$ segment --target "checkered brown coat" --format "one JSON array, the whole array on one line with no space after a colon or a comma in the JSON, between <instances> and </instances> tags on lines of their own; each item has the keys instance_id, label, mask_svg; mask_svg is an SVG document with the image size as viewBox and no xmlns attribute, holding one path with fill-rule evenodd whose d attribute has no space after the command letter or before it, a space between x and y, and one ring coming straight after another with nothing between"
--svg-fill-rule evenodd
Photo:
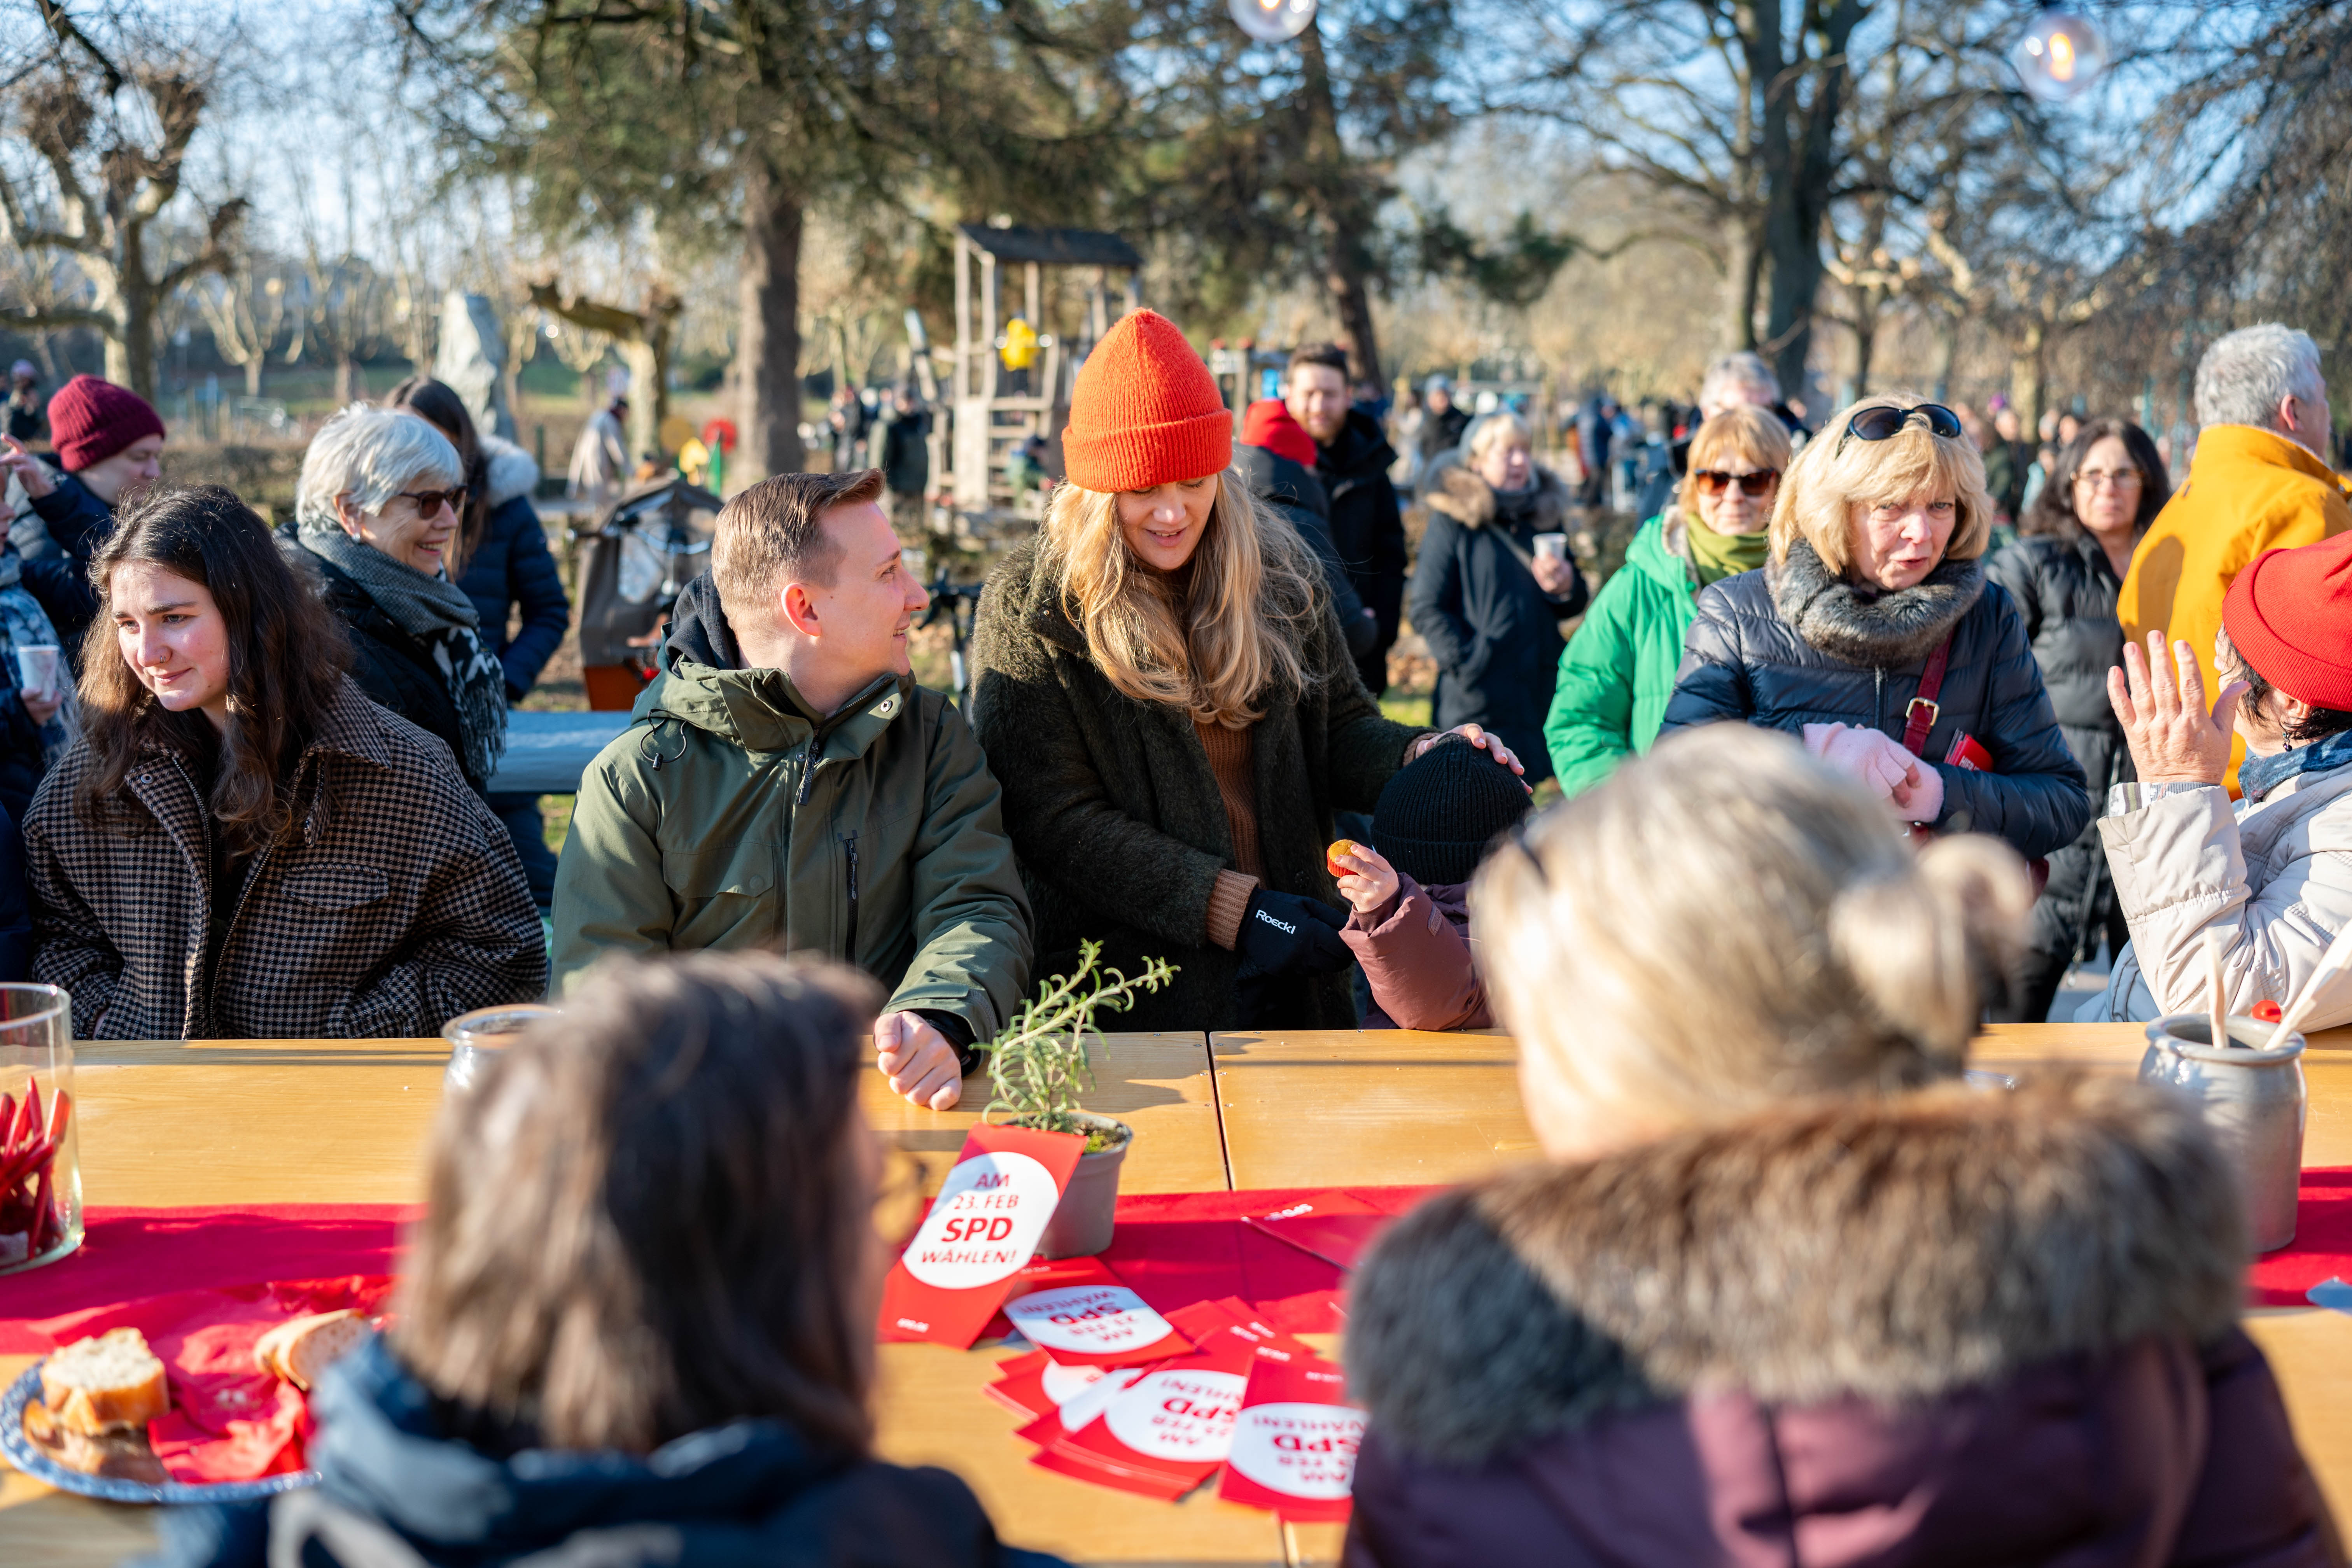
<instances>
[{"instance_id":1,"label":"checkered brown coat","mask_svg":"<svg viewBox=\"0 0 2352 1568\"><path fill-rule=\"evenodd\" d=\"M75 812L73 792L91 763L86 742L77 743L50 773L32 804L24 831L37 944L33 978L68 989L77 1038L427 1037L453 1016L478 1006L539 998L547 983L543 934L510 840L439 740L373 703L345 678L320 732L298 761L292 784L301 827L299 841L260 851L224 940L208 994L204 987L213 866L204 800L192 773L166 749L149 750L126 782L148 818L122 829L92 827Z\"/></svg>"}]
</instances>

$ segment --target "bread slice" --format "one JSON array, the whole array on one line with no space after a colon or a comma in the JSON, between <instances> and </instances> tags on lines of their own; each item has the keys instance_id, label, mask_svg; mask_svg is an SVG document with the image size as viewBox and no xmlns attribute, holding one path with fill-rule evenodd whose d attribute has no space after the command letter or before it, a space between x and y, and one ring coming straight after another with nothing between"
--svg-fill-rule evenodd
<instances>
[{"instance_id":1,"label":"bread slice","mask_svg":"<svg viewBox=\"0 0 2352 1568\"><path fill-rule=\"evenodd\" d=\"M138 1330L122 1328L65 1346L48 1356L41 1365L42 1395L50 1418L64 1431L93 1436L124 1426L139 1429L169 1409L166 1372Z\"/></svg>"},{"instance_id":2,"label":"bread slice","mask_svg":"<svg viewBox=\"0 0 2352 1568\"><path fill-rule=\"evenodd\" d=\"M142 1427L120 1427L97 1435L62 1429L44 1402L32 1399L26 1406L22 1419L25 1435L36 1448L66 1468L84 1474L158 1485L166 1483L170 1478L150 1445Z\"/></svg>"},{"instance_id":3,"label":"bread slice","mask_svg":"<svg viewBox=\"0 0 2352 1568\"><path fill-rule=\"evenodd\" d=\"M282 1378L308 1393L328 1366L363 1342L372 1331L364 1314L347 1309L293 1319L269 1331L255 1345L256 1364L262 1371Z\"/></svg>"}]
</instances>

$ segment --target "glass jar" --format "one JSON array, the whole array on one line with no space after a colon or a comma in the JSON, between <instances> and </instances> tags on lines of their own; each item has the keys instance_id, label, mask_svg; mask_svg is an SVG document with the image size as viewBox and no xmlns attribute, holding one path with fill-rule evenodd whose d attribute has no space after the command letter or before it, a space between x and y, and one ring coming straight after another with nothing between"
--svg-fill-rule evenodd
<instances>
[{"instance_id":1,"label":"glass jar","mask_svg":"<svg viewBox=\"0 0 2352 1568\"><path fill-rule=\"evenodd\" d=\"M462 1090L470 1085L488 1053L503 1049L527 1028L538 1023L559 1016L559 1008L546 1004L520 1004L477 1009L447 1021L442 1037L451 1044L453 1053L445 1072L445 1087L451 1090Z\"/></svg>"},{"instance_id":2,"label":"glass jar","mask_svg":"<svg viewBox=\"0 0 2352 1568\"><path fill-rule=\"evenodd\" d=\"M46 984L0 984L0 1275L55 1262L76 1249L83 1239L83 1212L78 1158L78 1121L72 1089L73 1053L69 995L62 989Z\"/></svg>"}]
</instances>

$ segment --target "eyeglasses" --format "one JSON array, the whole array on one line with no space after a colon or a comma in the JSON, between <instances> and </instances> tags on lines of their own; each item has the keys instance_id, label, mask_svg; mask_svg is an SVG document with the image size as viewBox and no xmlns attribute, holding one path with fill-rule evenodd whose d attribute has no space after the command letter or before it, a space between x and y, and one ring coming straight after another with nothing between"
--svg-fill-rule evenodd
<instances>
[{"instance_id":1,"label":"eyeglasses","mask_svg":"<svg viewBox=\"0 0 2352 1568\"><path fill-rule=\"evenodd\" d=\"M1770 492L1780 480L1780 473L1779 469L1767 469L1740 474L1711 469L1692 470L1691 477L1701 494L1712 497L1722 493L1735 483L1742 494L1749 498L1759 498Z\"/></svg>"},{"instance_id":2,"label":"eyeglasses","mask_svg":"<svg viewBox=\"0 0 2352 1568\"><path fill-rule=\"evenodd\" d=\"M2137 488L2141 484L2143 476L2137 468L2127 467L2112 470L2095 469L2080 469L2074 477L2074 483L2095 489L2104 485L2111 485L2117 489Z\"/></svg>"},{"instance_id":3,"label":"eyeglasses","mask_svg":"<svg viewBox=\"0 0 2352 1568\"><path fill-rule=\"evenodd\" d=\"M416 504L420 518L431 519L446 502L453 510L461 510L469 494L469 487L462 486L447 489L410 492L395 492L396 499L409 499Z\"/></svg>"},{"instance_id":4,"label":"eyeglasses","mask_svg":"<svg viewBox=\"0 0 2352 1568\"><path fill-rule=\"evenodd\" d=\"M1946 439L1958 438L1963 430L1958 416L1948 408L1937 404L1927 403L1906 408L1890 405L1875 405L1859 410L1850 418L1839 447L1842 451L1846 436L1874 443L1892 439L1916 415L1924 417L1933 436Z\"/></svg>"}]
</instances>

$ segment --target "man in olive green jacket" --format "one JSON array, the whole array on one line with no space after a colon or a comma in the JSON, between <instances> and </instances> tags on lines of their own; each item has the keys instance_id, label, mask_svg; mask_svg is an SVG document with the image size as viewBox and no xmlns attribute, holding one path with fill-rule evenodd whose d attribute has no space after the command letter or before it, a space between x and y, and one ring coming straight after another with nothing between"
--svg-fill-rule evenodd
<instances>
[{"instance_id":1,"label":"man in olive green jacket","mask_svg":"<svg viewBox=\"0 0 2352 1568\"><path fill-rule=\"evenodd\" d=\"M876 1029L878 1066L898 1093L937 1110L955 1105L977 1053L1020 1003L1033 953L1029 909L1000 815L1000 789L963 718L944 697L913 683L906 632L927 603L877 501L882 477L871 469L851 475L779 475L736 496L720 513L709 574L688 584L663 654L663 670L636 701L632 726L602 752L584 776L556 879L553 973L563 986L604 952L761 948L845 959L874 975L892 993Z\"/></svg>"}]
</instances>

